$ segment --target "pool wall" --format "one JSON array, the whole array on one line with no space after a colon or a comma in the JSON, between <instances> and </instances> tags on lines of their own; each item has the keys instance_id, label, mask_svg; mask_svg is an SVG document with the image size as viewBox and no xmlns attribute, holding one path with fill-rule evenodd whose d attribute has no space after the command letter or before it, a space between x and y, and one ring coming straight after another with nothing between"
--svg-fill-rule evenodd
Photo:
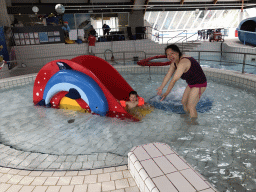
<instances>
[{"instance_id":1,"label":"pool wall","mask_svg":"<svg viewBox=\"0 0 256 192\"><path fill-rule=\"evenodd\" d=\"M248 63L256 65L256 55L249 55L252 54L256 54L256 48L251 48L247 46L246 48L242 46L234 46L233 44L231 45L228 43L224 43L223 46L223 52L233 52L244 53L248 53L248 55L246 55L246 63ZM223 55L227 60L237 62L243 62L244 56L243 54L239 54L223 53ZM254 62L253 60L254 58Z\"/></svg>"}]
</instances>

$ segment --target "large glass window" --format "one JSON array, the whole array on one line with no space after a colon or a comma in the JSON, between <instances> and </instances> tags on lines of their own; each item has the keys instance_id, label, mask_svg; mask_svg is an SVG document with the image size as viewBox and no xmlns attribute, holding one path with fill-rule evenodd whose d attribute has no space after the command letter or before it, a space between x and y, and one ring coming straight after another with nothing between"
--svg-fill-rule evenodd
<instances>
[{"instance_id":1,"label":"large glass window","mask_svg":"<svg viewBox=\"0 0 256 192\"><path fill-rule=\"evenodd\" d=\"M168 28L170 25L173 18L175 14L175 12L169 12L168 16L165 22L162 30L168 30Z\"/></svg>"},{"instance_id":2,"label":"large glass window","mask_svg":"<svg viewBox=\"0 0 256 192\"><path fill-rule=\"evenodd\" d=\"M119 31L119 18L117 13L112 13L114 14L92 14L91 17L91 21L92 25L96 31L99 36L101 36L103 35L103 31L102 27L104 23L105 24L107 25L111 28L111 32L118 31Z\"/></svg>"},{"instance_id":3,"label":"large glass window","mask_svg":"<svg viewBox=\"0 0 256 192\"><path fill-rule=\"evenodd\" d=\"M160 12L160 14L158 20L156 24L156 29L159 30L161 29L163 21L164 21L165 17L168 12Z\"/></svg>"}]
</instances>

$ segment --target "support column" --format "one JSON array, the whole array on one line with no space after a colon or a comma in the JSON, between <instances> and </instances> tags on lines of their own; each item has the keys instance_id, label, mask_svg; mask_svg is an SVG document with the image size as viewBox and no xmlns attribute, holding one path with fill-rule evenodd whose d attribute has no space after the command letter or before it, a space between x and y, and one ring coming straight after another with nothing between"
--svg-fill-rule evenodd
<instances>
[{"instance_id":1,"label":"support column","mask_svg":"<svg viewBox=\"0 0 256 192\"><path fill-rule=\"evenodd\" d=\"M7 11L7 7L6 0L0 0L0 26L9 26L9 27L11 26L11 22Z\"/></svg>"},{"instance_id":2,"label":"support column","mask_svg":"<svg viewBox=\"0 0 256 192\"><path fill-rule=\"evenodd\" d=\"M6 2L6 6L8 6L8 7L12 6L12 5L11 1L13 0L5 0Z\"/></svg>"},{"instance_id":3,"label":"support column","mask_svg":"<svg viewBox=\"0 0 256 192\"><path fill-rule=\"evenodd\" d=\"M144 15L143 11L138 10L138 11L136 10L134 11L130 14L129 21L129 26L132 27L132 33L135 34L135 28L138 27L144 27L144 22L143 17L144 19Z\"/></svg>"},{"instance_id":4,"label":"support column","mask_svg":"<svg viewBox=\"0 0 256 192\"><path fill-rule=\"evenodd\" d=\"M241 10L240 14L239 15L239 24L243 19L244 21L245 16L244 18L244 11Z\"/></svg>"}]
</instances>

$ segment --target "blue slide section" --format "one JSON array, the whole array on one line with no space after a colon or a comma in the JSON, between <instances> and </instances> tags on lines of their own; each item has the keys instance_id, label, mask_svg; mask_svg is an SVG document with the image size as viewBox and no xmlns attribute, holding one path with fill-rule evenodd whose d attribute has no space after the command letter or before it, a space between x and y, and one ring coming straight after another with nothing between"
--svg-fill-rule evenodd
<instances>
[{"instance_id":1,"label":"blue slide section","mask_svg":"<svg viewBox=\"0 0 256 192\"><path fill-rule=\"evenodd\" d=\"M81 97L89 106L92 112L101 115L105 115L108 111L108 103L106 98L103 92L97 83L90 77L81 72L73 70L60 70L60 71L53 75L47 83L45 88L44 90L43 99L45 100L45 104L47 105L49 104L52 97L56 94L61 91L68 91L71 89L76 89L78 93L79 93Z\"/></svg>"}]
</instances>

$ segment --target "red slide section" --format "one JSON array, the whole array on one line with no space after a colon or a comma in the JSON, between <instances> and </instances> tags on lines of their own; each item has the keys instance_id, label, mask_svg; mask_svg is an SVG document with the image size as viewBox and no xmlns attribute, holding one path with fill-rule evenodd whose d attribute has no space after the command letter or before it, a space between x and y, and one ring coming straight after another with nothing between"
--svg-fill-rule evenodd
<instances>
[{"instance_id":1,"label":"red slide section","mask_svg":"<svg viewBox=\"0 0 256 192\"><path fill-rule=\"evenodd\" d=\"M98 57L93 56L89 55L82 55L84 56L79 56L72 59L71 60L90 70L110 92L116 99L121 100L128 100L130 91L134 91L131 87L126 81L119 73L116 69L111 66L108 62Z\"/></svg>"},{"instance_id":2,"label":"red slide section","mask_svg":"<svg viewBox=\"0 0 256 192\"><path fill-rule=\"evenodd\" d=\"M102 59L94 56L88 55L82 55L84 56L79 56L72 59L70 60L77 64L78 64L85 69L90 70L91 74L81 70L81 72L82 72L88 75L94 79L98 84L101 88L105 95L108 102L109 108L108 116L122 118L128 118L136 121L139 119L134 118L134 117L127 113L117 100L128 100L129 98L129 93L134 90L133 89L119 73L116 69L112 67L109 63ZM72 66L71 67L74 69Z\"/></svg>"},{"instance_id":3,"label":"red slide section","mask_svg":"<svg viewBox=\"0 0 256 192\"><path fill-rule=\"evenodd\" d=\"M170 61L164 62L149 62L154 59L167 58L166 55L158 55L160 56L156 56L141 60L137 62L138 65L145 66L163 66L170 65L171 63Z\"/></svg>"}]
</instances>

